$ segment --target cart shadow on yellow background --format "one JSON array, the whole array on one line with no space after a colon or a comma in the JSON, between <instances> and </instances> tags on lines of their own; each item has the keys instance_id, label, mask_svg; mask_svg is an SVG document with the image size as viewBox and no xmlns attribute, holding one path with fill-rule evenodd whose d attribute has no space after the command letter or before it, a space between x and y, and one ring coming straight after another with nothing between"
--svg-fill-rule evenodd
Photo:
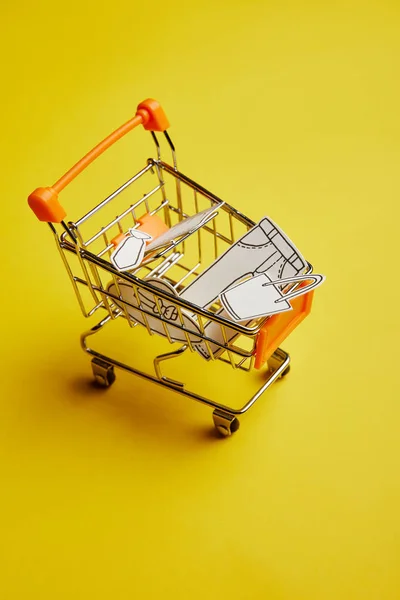
<instances>
[{"instance_id":1,"label":"cart shadow on yellow background","mask_svg":"<svg viewBox=\"0 0 400 600\"><path fill-rule=\"evenodd\" d=\"M65 359L56 352L59 361L57 368L52 367L53 376L58 371L57 378L60 388L60 396L72 406L73 410L88 409L112 427L124 429L126 435L136 437L138 432L144 442L144 434L147 443L153 444L156 439L161 448L164 444L188 445L194 449L200 443L215 441L225 441L214 427L212 419L212 408L201 404L176 392L145 381L138 377L115 369L116 380L108 389L102 386L92 377L90 357L80 361L75 370L65 370ZM175 364L165 370L165 375L185 383L185 388L222 402L225 397L233 407L243 405L258 388L266 381L267 369L250 373L234 373L232 377L230 364L215 365L214 369L201 358L188 352L183 369L179 358L175 360ZM277 382L265 392L248 414L239 417L241 427L236 435L243 435L248 427L251 433L252 422L250 416L254 410L255 418L263 418L266 424L268 420L269 408L279 401L279 392L286 382L282 380ZM134 366L154 375L152 359L147 360L145 365L138 365L137 357ZM238 390L234 382L235 377L244 380ZM159 351L171 350L171 346L162 343ZM133 336L133 342L138 342L136 332L126 331ZM193 362L201 377L189 376L197 371L193 367ZM83 369L88 369L86 374L77 374ZM188 365L192 365L192 371L186 370ZM248 394L248 398L240 397L244 393ZM142 337L148 335L144 330ZM172 348L179 347L177 343ZM206 387L203 380L205 376Z\"/></svg>"}]
</instances>

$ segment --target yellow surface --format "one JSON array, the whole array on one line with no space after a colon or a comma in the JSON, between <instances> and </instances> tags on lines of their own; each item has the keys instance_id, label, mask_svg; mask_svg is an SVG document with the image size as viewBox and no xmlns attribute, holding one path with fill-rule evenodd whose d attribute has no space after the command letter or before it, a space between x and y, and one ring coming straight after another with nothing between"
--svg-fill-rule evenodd
<instances>
[{"instance_id":1,"label":"yellow surface","mask_svg":"<svg viewBox=\"0 0 400 600\"><path fill-rule=\"evenodd\" d=\"M1 469L0 598L5 599L172 599L387 600L400 598L399 378L398 373L399 300L398 269L400 121L399 113L400 10L398 2L237 2L233 1L163 3L50 1L1 3L2 74L1 117L3 287L0 445ZM26 195L38 185L49 185L96 142L132 115L137 103L148 95L160 99L169 116L182 170L256 220L267 213L283 227L328 281L317 294L313 314L283 345L292 354L293 368L289 378L275 387L243 418L241 430L232 439L220 441L209 435L211 410L123 374L106 394L89 387L90 363L79 347L78 334L88 326L79 311L47 227L36 222L26 205ZM140 131L86 175L63 197L75 219L148 157L150 145ZM193 377L203 380L209 394L221 394L221 378L198 359ZM140 351L135 335L123 327L118 344L134 363ZM143 337L145 358L151 356L158 343ZM249 379L243 377L235 392L249 396ZM220 376L231 379L231 369L224 365Z\"/></svg>"}]
</instances>

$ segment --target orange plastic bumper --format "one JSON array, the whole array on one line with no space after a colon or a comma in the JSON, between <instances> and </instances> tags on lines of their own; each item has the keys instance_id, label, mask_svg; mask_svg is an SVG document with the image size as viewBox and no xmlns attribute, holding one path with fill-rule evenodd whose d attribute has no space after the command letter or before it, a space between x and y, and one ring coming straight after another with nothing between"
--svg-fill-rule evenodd
<instances>
[{"instance_id":1,"label":"orange plastic bumper","mask_svg":"<svg viewBox=\"0 0 400 600\"><path fill-rule=\"evenodd\" d=\"M286 338L304 319L310 313L312 305L314 290L301 296L299 296L291 301L292 309L293 310L271 316L259 332L256 343L256 351L255 368L259 369L264 366L273 353Z\"/></svg>"}]
</instances>

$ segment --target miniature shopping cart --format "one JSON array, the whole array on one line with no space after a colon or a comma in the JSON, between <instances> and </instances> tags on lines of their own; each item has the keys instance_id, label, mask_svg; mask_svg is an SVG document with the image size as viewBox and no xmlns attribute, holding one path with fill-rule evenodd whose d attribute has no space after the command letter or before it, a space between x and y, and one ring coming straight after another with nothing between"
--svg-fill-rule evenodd
<instances>
[{"instance_id":1,"label":"miniature shopping cart","mask_svg":"<svg viewBox=\"0 0 400 600\"><path fill-rule=\"evenodd\" d=\"M212 407L214 424L221 435L229 436L239 428L239 419L274 382L289 372L290 356L278 346L310 312L313 295L312 291L293 299L291 311L242 323L232 322L217 299L211 307L203 308L181 297L183 291L206 268L255 225L253 221L186 176L178 170L175 148L167 131L169 124L161 106L155 100L146 100L139 105L135 116L100 143L51 187L36 189L29 197L29 204L39 220L49 224L84 316L102 315L100 321L80 337L82 347L92 358L93 375L102 386L110 386L115 380L115 368L121 369ZM92 162L115 142L140 124L150 132L155 144L157 158L148 159L144 167L88 212L74 221L66 221L66 214L58 199L59 193ZM260 389L239 408L233 408L224 402L218 402L186 389L185 384L164 376L161 368L164 361L180 356L187 351L197 354L196 359L207 369L206 361L222 361L242 371L265 368L266 377ZM154 373L145 372L97 351L88 345L88 338L116 320L123 320L130 329L145 327L150 335L161 334L177 348L154 358ZM121 272L113 266L110 257L116 246L132 228L142 229L154 236L196 213L215 207L215 217L200 228L146 256L140 265L130 272ZM165 137L164 144L172 152L172 165L161 159L161 144L155 132L161 132ZM172 332L165 308L167 304L175 311L176 321ZM308 262L303 275L311 274L312 268ZM288 286L288 290L302 286L297 283Z\"/></svg>"}]
</instances>

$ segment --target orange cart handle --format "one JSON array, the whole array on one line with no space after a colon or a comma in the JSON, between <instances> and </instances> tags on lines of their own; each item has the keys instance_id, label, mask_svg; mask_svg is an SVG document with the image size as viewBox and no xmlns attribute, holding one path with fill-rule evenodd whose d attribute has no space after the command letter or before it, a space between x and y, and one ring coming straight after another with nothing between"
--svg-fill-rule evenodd
<instances>
[{"instance_id":1,"label":"orange cart handle","mask_svg":"<svg viewBox=\"0 0 400 600\"><path fill-rule=\"evenodd\" d=\"M66 212L59 202L58 198L58 194L98 157L102 154L116 142L136 127L142 124L146 130L155 131L165 131L169 126L168 120L160 104L155 99L147 99L139 104L135 116L117 129L104 139L82 158L57 181L50 187L40 187L30 194L28 198L28 204L40 221L55 223L60 223L66 216Z\"/></svg>"}]
</instances>

